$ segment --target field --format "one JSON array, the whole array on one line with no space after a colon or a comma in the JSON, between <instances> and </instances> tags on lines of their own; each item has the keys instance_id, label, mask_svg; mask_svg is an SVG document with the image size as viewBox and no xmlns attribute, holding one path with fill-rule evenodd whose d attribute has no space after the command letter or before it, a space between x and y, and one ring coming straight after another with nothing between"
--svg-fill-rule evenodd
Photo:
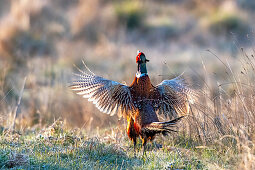
<instances>
[{"instance_id":1,"label":"field","mask_svg":"<svg viewBox=\"0 0 255 170\"><path fill-rule=\"evenodd\" d=\"M71 130L63 129L63 122L57 120L53 125L43 130L42 133L28 132L22 135L18 134L10 134L6 133L2 135L1 141L1 166L4 170L5 168L24 169L28 168L45 169L130 169L182 169L225 168L231 168L236 165L237 161L240 156L236 147L226 152L226 146L198 146L192 141L181 137L181 134L175 136L178 138L168 137L163 139L159 138L156 142L150 145L146 155L142 155L140 148L135 157L133 148L121 127L113 127L99 132L93 137L88 137L85 132L79 129ZM141 147L141 143L139 143L137 148Z\"/></svg>"},{"instance_id":2,"label":"field","mask_svg":"<svg viewBox=\"0 0 255 170\"><path fill-rule=\"evenodd\" d=\"M159 169L255 169L255 69L255 36L254 31L255 3L248 0L216 0L146 1L76 0L72 1L64 0L47 1L37 0L0 0L0 169ZM165 137L157 136L154 142L150 143L146 155L142 155L141 142L139 139L136 156L133 146L126 133L126 119L101 113L94 105L76 94L68 87L71 83L77 67L83 70L82 59L96 75L126 84L131 84L137 69L135 59L137 50L143 51L149 60L148 72L154 86L165 79L170 79L181 74L185 77L198 96L189 113L178 125L178 132Z\"/></svg>"}]
</instances>

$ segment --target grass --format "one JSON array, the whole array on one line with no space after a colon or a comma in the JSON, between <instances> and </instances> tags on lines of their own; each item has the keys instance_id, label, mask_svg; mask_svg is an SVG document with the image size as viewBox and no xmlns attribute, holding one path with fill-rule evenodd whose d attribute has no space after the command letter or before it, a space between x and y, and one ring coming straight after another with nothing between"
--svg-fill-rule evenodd
<instances>
[{"instance_id":1,"label":"grass","mask_svg":"<svg viewBox=\"0 0 255 170\"><path fill-rule=\"evenodd\" d=\"M56 120L51 126L47 126L43 123L43 115L38 111L39 116L36 124L32 124L25 126L18 121L31 121L31 117L17 117L16 122L15 131L8 131L8 126L4 125L1 131L0 146L0 168L27 169L33 168L38 169L42 168L45 169L238 169L254 169L255 156L254 119L254 88L253 84L254 80L254 54L247 53L241 48L242 52L240 58L240 71L238 68L232 69L231 65L222 61L218 56L214 55L222 64L228 81L209 83L209 68L204 65L205 86L199 100L192 107L191 113L179 124L179 133L164 137L158 136L154 143L150 144L146 155L142 155L141 146L141 141L138 142L138 152L135 158L131 141L127 137L124 126L118 126L114 123L107 127L104 121L105 126L95 129L92 124L98 123L102 113L89 122L85 122L85 128L78 129L68 128L70 122L72 117L81 118L74 115L75 109L85 111L79 106L83 104L80 100L74 103L75 99L71 97L59 98L60 95L50 97L50 105L46 106L45 113L49 113L49 107L55 107L49 115L55 117L60 110L64 108L66 112L70 115L70 119L63 119L66 121ZM21 101L32 100L25 93ZM95 113L92 111L83 113L90 118L89 113ZM54 87L45 87L50 91L54 91ZM63 89L59 88L60 94L65 93ZM7 108L7 100L2 103ZM69 110L67 104L73 105ZM24 92L29 90L26 86ZM0 83L4 86L4 80ZM3 99L6 93L2 93ZM37 113L33 109L31 113ZM107 117L111 120L115 117ZM16 91L21 91L20 88ZM9 122L12 123L13 119Z\"/></svg>"},{"instance_id":2,"label":"grass","mask_svg":"<svg viewBox=\"0 0 255 170\"><path fill-rule=\"evenodd\" d=\"M78 129L65 129L62 121L57 120L54 124L40 131L39 130L22 132L24 134L16 133L11 133L7 130L1 134L0 145L0 168L3 169L9 168L16 169L71 169L205 169L212 168L212 164L216 167L230 169L234 167L238 158L238 153L232 147L231 151L226 145L221 147L214 145L204 147L196 145L194 141L186 139L179 134L177 138L170 136L165 138L161 137L157 137L156 142L148 145L148 150L146 155L142 155L141 146L141 142L138 143L138 150L136 156L134 156L133 146L125 134L125 130L118 127L114 127L102 130L99 134L91 137L87 136L85 131ZM114 133L120 133L119 140L114 140ZM161 143L162 147L155 147Z\"/></svg>"},{"instance_id":3,"label":"grass","mask_svg":"<svg viewBox=\"0 0 255 170\"><path fill-rule=\"evenodd\" d=\"M255 64L254 55L254 35L249 33L249 29L253 27L254 10L249 12L238 6L225 12L223 2L196 1L194 8L190 8L190 2L180 2L176 3L145 1L147 2L128 1L118 2L90 0L70 3L48 1L42 4L40 0L36 0L32 4L28 1L16 1L9 4L0 2L5 10L1 13L0 37L0 168L25 169L157 169L255 169L255 145L254 68ZM73 63L79 66L83 57L91 70L103 77L127 84L131 83L136 72L135 56L138 49L144 51L151 61L148 65L149 74L154 85L173 75L177 75L185 71L194 83L200 85L195 91L203 91L192 111L180 124L179 133L171 135L165 138L159 136L155 139L156 144L150 144L146 157L142 155L141 145L139 140L137 157L134 157L133 147L126 134L124 127L114 127L119 123L117 116L113 117L100 113L92 104L71 92L67 87L71 80L73 69ZM27 79L20 105L17 109L23 78ZM234 41L235 55L229 50L230 42ZM16 132L11 132L7 130L14 122ZM55 121L58 117L62 117L66 123ZM13 113L17 113L17 118L13 120ZM213 51L203 52L207 47ZM236 37L229 36L233 32ZM73 129L78 126L82 129ZM241 47L247 50L247 54Z\"/></svg>"}]
</instances>

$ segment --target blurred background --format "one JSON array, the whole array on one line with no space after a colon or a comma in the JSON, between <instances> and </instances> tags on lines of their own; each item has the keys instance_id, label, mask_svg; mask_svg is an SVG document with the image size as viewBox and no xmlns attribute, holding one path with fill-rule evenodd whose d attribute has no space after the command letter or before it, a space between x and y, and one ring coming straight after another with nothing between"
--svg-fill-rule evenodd
<instances>
[{"instance_id":1,"label":"blurred background","mask_svg":"<svg viewBox=\"0 0 255 170\"><path fill-rule=\"evenodd\" d=\"M118 123L118 116L111 117L99 112L91 103L72 92L68 87L72 80L72 72L77 72L73 64L83 69L82 59L93 72L106 78L124 83L131 84L137 69L135 59L137 50L143 51L150 60L148 71L154 85L158 83L163 79L171 78L183 72L200 88L204 86L206 80L210 84L224 83L228 79L225 69L226 63L231 65L232 72L242 72L241 62L244 55L244 49L248 53L254 52L254 35L255 1L249 0L161 0L155 1L145 0L141 1L127 0L70 0L0 0L0 127L9 127L17 114L15 120L16 128L35 128L50 124L60 117L71 127L83 127L89 130L99 127L105 127Z\"/></svg>"}]
</instances>

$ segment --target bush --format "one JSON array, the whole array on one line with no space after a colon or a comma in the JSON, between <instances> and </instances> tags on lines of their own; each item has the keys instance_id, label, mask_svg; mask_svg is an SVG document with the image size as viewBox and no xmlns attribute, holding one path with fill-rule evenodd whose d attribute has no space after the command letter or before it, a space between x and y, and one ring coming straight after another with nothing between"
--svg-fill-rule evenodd
<instances>
[{"instance_id":1,"label":"bush","mask_svg":"<svg viewBox=\"0 0 255 170\"><path fill-rule=\"evenodd\" d=\"M118 3L115 5L115 9L118 21L119 24L124 25L129 29L131 29L143 26L143 22L145 14L144 8L142 6L138 1L124 1L120 3Z\"/></svg>"},{"instance_id":2,"label":"bush","mask_svg":"<svg viewBox=\"0 0 255 170\"><path fill-rule=\"evenodd\" d=\"M241 17L234 14L222 14L220 15L216 14L212 19L211 23L210 24L210 31L215 34L220 35L226 34L227 35L232 35L229 33L237 33L241 36L245 35L249 30L249 24L245 22L245 20Z\"/></svg>"}]
</instances>

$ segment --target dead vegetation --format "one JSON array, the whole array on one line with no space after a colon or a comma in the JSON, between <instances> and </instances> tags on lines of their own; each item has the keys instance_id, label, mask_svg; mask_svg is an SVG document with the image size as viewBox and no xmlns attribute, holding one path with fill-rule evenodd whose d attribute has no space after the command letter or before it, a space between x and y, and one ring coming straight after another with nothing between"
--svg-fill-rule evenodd
<instances>
[{"instance_id":1,"label":"dead vegetation","mask_svg":"<svg viewBox=\"0 0 255 170\"><path fill-rule=\"evenodd\" d=\"M152 80L155 84L163 79L168 79L183 72L190 78L199 94L199 102L192 106L192 111L179 126L179 133L165 139L159 138L157 142L164 147L159 151L152 145L151 150L156 152L147 161L144 166L141 159L132 159L134 165L140 168L153 168L157 163L161 168L166 166L160 161L166 161L169 167L187 167L191 164L201 168L205 166L209 168L228 169L236 168L245 169L254 169L255 139L255 101L254 78L255 60L253 23L254 13L251 9L253 3L248 1L203 1L197 0L167 3L163 1L158 2L148 1L141 2L125 1L121 3L108 1L103 2L91 0L69 2L63 0L53 1L40 1L15 0L0 2L0 9L4 8L0 14L0 133L5 140L5 147L12 145L10 141L19 143L24 136L29 137L30 132L34 133L37 143L48 141L47 145L41 148L52 147L52 143L58 143L61 152L52 152L52 155L57 155L64 159L72 159L73 150L64 150L68 147L83 143L80 147L90 148L89 155L77 155L85 158L94 154L101 155L108 155L112 154L121 155L124 161L124 165L128 167L132 150L126 139L125 130L125 121L101 113L90 103L73 94L67 87L71 81L71 74L74 70L73 63L80 67L82 57L86 62L88 67L100 75L121 82L131 83L135 73L135 54L138 49L143 50L151 61L148 69ZM31 160L33 152L12 149L0 154L5 163L0 165L4 168L22 167L47 164L42 160L43 154L38 146L38 158ZM176 160L168 154L182 155ZM16 133L12 134L9 130L13 125ZM100 148L103 154L91 152ZM25 77L26 77L23 95L21 93ZM152 157L162 155L158 161ZM75 132L75 128L82 128L86 133L81 130ZM89 165L96 167L92 159ZM192 161L189 156L196 157ZM204 51L208 48L215 50ZM200 166L199 160L204 163ZM117 164L120 168L122 163Z\"/></svg>"}]
</instances>

